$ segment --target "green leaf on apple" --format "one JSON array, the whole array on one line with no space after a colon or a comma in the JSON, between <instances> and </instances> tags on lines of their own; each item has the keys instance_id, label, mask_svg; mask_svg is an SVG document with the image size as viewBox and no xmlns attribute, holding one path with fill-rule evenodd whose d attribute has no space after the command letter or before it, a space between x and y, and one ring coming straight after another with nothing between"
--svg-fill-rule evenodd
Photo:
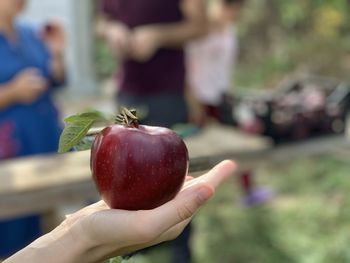
<instances>
[{"instance_id":1,"label":"green leaf on apple","mask_svg":"<svg viewBox=\"0 0 350 263\"><path fill-rule=\"evenodd\" d=\"M58 153L65 153L69 151L74 147L77 146L79 150L88 149L90 145L83 140L92 126L98 122L106 122L109 118L102 113L97 111L86 112L68 117L64 120L65 124L65 127L61 135L59 142L59 146Z\"/></svg>"},{"instance_id":2,"label":"green leaf on apple","mask_svg":"<svg viewBox=\"0 0 350 263\"><path fill-rule=\"evenodd\" d=\"M94 141L94 137L92 136L87 136L89 137L84 137L78 144L74 146L74 149L77 151L83 151L91 149L92 145Z\"/></svg>"}]
</instances>

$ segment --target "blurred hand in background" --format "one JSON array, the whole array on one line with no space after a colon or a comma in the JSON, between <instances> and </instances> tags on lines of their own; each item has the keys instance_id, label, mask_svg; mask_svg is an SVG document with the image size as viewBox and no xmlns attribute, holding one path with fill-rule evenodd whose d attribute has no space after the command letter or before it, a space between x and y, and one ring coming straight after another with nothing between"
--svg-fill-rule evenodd
<instances>
[{"instance_id":1,"label":"blurred hand in background","mask_svg":"<svg viewBox=\"0 0 350 263\"><path fill-rule=\"evenodd\" d=\"M62 25L58 22L54 21L50 21L45 25L43 31L42 29L41 35L43 40L47 45L51 52L53 56L62 55L63 55L65 49L66 43L66 37L64 29Z\"/></svg>"},{"instance_id":2,"label":"blurred hand in background","mask_svg":"<svg viewBox=\"0 0 350 263\"><path fill-rule=\"evenodd\" d=\"M17 74L10 84L10 88L12 91L13 97L13 101L19 103L30 104L34 102L41 94L47 90L48 86L46 79L42 76L38 70L33 68L29 68L22 71Z\"/></svg>"}]
</instances>

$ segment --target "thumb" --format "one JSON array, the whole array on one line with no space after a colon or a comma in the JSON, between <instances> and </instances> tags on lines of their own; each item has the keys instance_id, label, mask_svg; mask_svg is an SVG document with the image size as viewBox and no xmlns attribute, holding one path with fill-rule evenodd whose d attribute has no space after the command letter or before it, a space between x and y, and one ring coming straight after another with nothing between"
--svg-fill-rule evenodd
<instances>
[{"instance_id":1,"label":"thumb","mask_svg":"<svg viewBox=\"0 0 350 263\"><path fill-rule=\"evenodd\" d=\"M236 165L234 162L226 160L216 166L207 173L195 179L189 181L183 190L171 201L153 210L150 215L152 221L156 226L162 232L179 223L193 216L200 207L209 199L213 196L216 188L232 175L234 170L236 169Z\"/></svg>"},{"instance_id":2,"label":"thumb","mask_svg":"<svg viewBox=\"0 0 350 263\"><path fill-rule=\"evenodd\" d=\"M158 231L163 232L167 230L173 226L193 216L202 205L212 197L215 191L213 187L209 184L205 183L199 183L180 192L175 199L153 210L152 211L152 216L155 227Z\"/></svg>"}]
</instances>

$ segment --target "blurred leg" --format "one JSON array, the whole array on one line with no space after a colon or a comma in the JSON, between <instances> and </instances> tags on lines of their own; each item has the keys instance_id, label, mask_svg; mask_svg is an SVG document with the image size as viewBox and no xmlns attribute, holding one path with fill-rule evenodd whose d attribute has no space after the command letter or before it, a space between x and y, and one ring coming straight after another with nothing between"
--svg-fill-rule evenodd
<instances>
[{"instance_id":1,"label":"blurred leg","mask_svg":"<svg viewBox=\"0 0 350 263\"><path fill-rule=\"evenodd\" d=\"M192 227L191 222L184 230L180 236L176 239L175 240L170 242L171 246L172 254L172 262L175 263L190 263L191 261L190 236L191 238Z\"/></svg>"}]
</instances>

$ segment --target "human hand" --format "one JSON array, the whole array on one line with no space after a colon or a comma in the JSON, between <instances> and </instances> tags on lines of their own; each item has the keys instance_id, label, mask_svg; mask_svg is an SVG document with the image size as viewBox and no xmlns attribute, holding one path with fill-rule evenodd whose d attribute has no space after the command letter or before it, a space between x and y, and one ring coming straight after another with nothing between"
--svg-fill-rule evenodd
<instances>
[{"instance_id":1,"label":"human hand","mask_svg":"<svg viewBox=\"0 0 350 263\"><path fill-rule=\"evenodd\" d=\"M100 260L111 255L122 255L169 240L176 238L183 230L197 211L214 193L215 189L226 179L231 176L235 168L235 164L230 161L225 161L220 164L204 175L195 179L188 179L182 189L175 199L153 210L137 211L110 210L103 201L86 208L69 217L64 223L69 228L75 225L73 233L79 237L83 237L95 250L96 259Z\"/></svg>"},{"instance_id":2,"label":"human hand","mask_svg":"<svg viewBox=\"0 0 350 263\"><path fill-rule=\"evenodd\" d=\"M70 216L61 224L60 228L69 233L70 237L84 247L84 252L80 253L85 262L100 262L104 259L115 256L122 255L169 240L176 238L190 221L199 208L213 195L216 188L232 175L236 167L234 163L230 161L224 161L202 176L195 179L189 178L178 195L171 201L153 210L134 211L116 210L109 209L106 204L102 201L85 208ZM69 250L68 246L65 250Z\"/></svg>"},{"instance_id":3,"label":"human hand","mask_svg":"<svg viewBox=\"0 0 350 263\"><path fill-rule=\"evenodd\" d=\"M48 88L48 84L46 80L42 77L37 69L26 69L17 74L10 84L9 88L11 89L13 96L13 101L20 103L29 104L33 102Z\"/></svg>"},{"instance_id":4,"label":"human hand","mask_svg":"<svg viewBox=\"0 0 350 263\"><path fill-rule=\"evenodd\" d=\"M47 262L56 263L69 263L78 262L95 263L114 256L122 255L169 240L176 238L190 221L200 207L213 195L216 188L232 175L237 166L231 161L224 161L205 174L195 179L188 177L182 189L174 199L159 207L151 210L130 211L109 209L106 204L102 201L87 207L67 217L65 221L53 231L37 240L4 262L9 263L14 263L26 261L41 263Z\"/></svg>"},{"instance_id":5,"label":"human hand","mask_svg":"<svg viewBox=\"0 0 350 263\"><path fill-rule=\"evenodd\" d=\"M62 56L64 52L66 43L66 35L63 26L58 22L53 21L46 24L42 32L41 31L41 36L44 41L47 45L53 56Z\"/></svg>"},{"instance_id":6,"label":"human hand","mask_svg":"<svg viewBox=\"0 0 350 263\"><path fill-rule=\"evenodd\" d=\"M160 33L156 26L142 26L135 28L131 36L130 43L130 57L137 61L142 62L148 61L153 57L156 52L160 47L161 43Z\"/></svg>"},{"instance_id":7,"label":"human hand","mask_svg":"<svg viewBox=\"0 0 350 263\"><path fill-rule=\"evenodd\" d=\"M124 25L119 23L110 23L106 26L107 28L105 31L105 37L110 48L112 52L121 57L122 57L126 56L129 52L130 46L130 41L131 33L129 29Z\"/></svg>"}]
</instances>

